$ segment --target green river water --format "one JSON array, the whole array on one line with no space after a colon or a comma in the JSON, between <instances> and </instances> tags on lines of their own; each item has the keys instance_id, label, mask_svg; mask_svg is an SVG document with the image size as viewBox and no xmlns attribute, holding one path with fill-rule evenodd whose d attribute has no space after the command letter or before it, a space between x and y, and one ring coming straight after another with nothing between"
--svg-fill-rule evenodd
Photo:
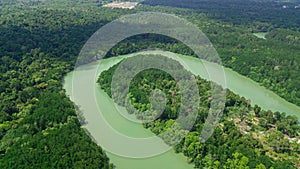
<instances>
[{"instance_id":1,"label":"green river water","mask_svg":"<svg viewBox=\"0 0 300 169\"><path fill-rule=\"evenodd\" d=\"M130 54L132 55L119 56L84 65L66 75L64 81L64 88L67 94L74 103L79 106L83 116L88 123L84 127L93 137L97 141L111 136L110 129L104 124L108 122L115 130L127 136L141 138L153 136L153 133L143 127L141 124L132 122L119 113L115 107L113 102L107 94L102 91L96 81L101 72L121 61L125 57L129 57L137 54ZM215 82L246 98L251 100L251 104L256 104L266 110L285 112L288 114L295 115L300 119L300 107L290 103L248 78L240 75L232 70L213 63L202 61L200 59L161 51L146 51L139 54L158 54L171 56L178 61L187 69L193 73L207 79ZM176 154L171 148L169 151L153 157L147 158L127 158L116 155L107 151L108 156L117 169L192 169L193 165L187 163L187 159L181 154ZM226 85L219 77L225 74ZM165 146L163 142L157 142L157 146ZM118 142L117 138L109 141ZM208 74L207 69L214 74ZM126 111L120 107L119 110ZM132 151L138 151L138 149Z\"/></svg>"},{"instance_id":2,"label":"green river water","mask_svg":"<svg viewBox=\"0 0 300 169\"><path fill-rule=\"evenodd\" d=\"M269 33L267 32L261 32L257 33L253 33L253 35L257 37L262 39L266 39L266 37L265 36Z\"/></svg>"}]
</instances>

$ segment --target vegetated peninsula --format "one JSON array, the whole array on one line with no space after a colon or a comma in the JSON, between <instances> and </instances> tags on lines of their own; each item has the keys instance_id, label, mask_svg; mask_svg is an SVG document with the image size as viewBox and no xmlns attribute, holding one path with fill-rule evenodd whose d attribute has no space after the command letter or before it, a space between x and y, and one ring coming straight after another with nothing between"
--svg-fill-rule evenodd
<instances>
[{"instance_id":1,"label":"vegetated peninsula","mask_svg":"<svg viewBox=\"0 0 300 169\"><path fill-rule=\"evenodd\" d=\"M230 168L234 167L251 168L299 168L300 148L300 130L297 117L278 112L274 112L263 110L257 105L251 106L250 101L228 90L227 91L226 105L223 116L212 137L202 144L199 141L200 134L208 114L211 102L211 83L197 76L196 78L201 98L197 119L191 131L175 148L176 152L181 152L188 157L189 161L194 163L196 168ZM145 115L148 117L156 116L157 111L151 111L150 106L149 96L153 89L160 89L167 97L166 105L165 109L158 119L152 122L145 122L144 126L151 129L151 131L158 135L165 131L176 122L181 102L181 97L180 92L187 92L179 90L178 83L169 74L161 70L155 69L149 69L138 73L131 82L128 97L135 110L132 109L121 95L116 95L115 101L122 106L126 106L129 112L135 114L138 119L145 120ZM117 64L106 71L102 72L98 80L101 87L107 94L111 96L111 84L113 75L119 64ZM179 73L183 73L183 67L174 69L174 74ZM133 69L138 65L133 62L126 62ZM175 129L173 135L184 131ZM116 86L122 86L122 78ZM154 57L150 55L147 57Z\"/></svg>"},{"instance_id":2,"label":"vegetated peninsula","mask_svg":"<svg viewBox=\"0 0 300 169\"><path fill-rule=\"evenodd\" d=\"M79 123L74 105L62 87L62 82L65 75L73 70L76 60L81 48L93 33L109 22L124 15L147 11L175 14L186 19L200 28L209 38L214 45L220 56L224 65L243 75L248 77L259 83L293 104L300 105L300 85L299 66L300 60L299 27L299 8L290 8L299 2L290 2L239 0L224 4L222 0L161 1L147 0L131 10L106 8L101 5L109 1L81 0L76 1L66 0L39 1L33 0L0 0L0 140L0 168L109 168L113 167L105 152L89 137ZM178 152L182 152L197 166L232 166L248 166L252 168L272 167L277 168L299 167L298 128L299 124L294 117L281 113L262 110L258 107L251 107L246 100L228 91L228 95L225 112L220 124L214 134L205 145L199 145L196 141L209 105L208 100L200 105L200 115L192 131L184 141L175 148ZM143 34L125 40L112 48L107 57L130 53L149 48L156 48L193 56L193 52L183 44L171 38L150 34ZM136 80L141 79L149 79L149 86L160 85L174 90L173 80L160 72L151 70L145 75L140 74L134 82L136 85L133 98L143 98L132 102L141 110L147 104L147 100L144 96L148 89ZM163 131L168 125L172 124L176 114L176 105L180 102L174 101L170 102L164 116L159 120L145 125L157 134ZM204 96L209 97L209 86L206 81L197 77ZM150 77L155 74L167 77L165 81L156 81ZM253 33L263 32L267 33L264 39L256 38ZM104 85L109 82L99 81ZM103 72L102 77L109 76ZM173 98L167 93L168 99ZM240 11L247 12L241 15ZM283 9L283 5L289 6Z\"/></svg>"}]
</instances>

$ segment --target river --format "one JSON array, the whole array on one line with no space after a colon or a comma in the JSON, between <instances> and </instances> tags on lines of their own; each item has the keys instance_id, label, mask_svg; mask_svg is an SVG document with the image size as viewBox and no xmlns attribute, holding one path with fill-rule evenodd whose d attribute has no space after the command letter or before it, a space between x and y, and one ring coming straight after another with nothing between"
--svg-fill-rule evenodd
<instances>
[{"instance_id":1,"label":"river","mask_svg":"<svg viewBox=\"0 0 300 169\"><path fill-rule=\"evenodd\" d=\"M253 33L253 35L257 37L262 39L266 39L266 37L265 36L269 33L267 32L260 32L256 33Z\"/></svg>"},{"instance_id":2,"label":"river","mask_svg":"<svg viewBox=\"0 0 300 169\"><path fill-rule=\"evenodd\" d=\"M101 72L105 70L119 62L124 58L136 55L136 53L128 55L115 57L88 64L80 66L79 68L65 76L64 83L64 88L67 94L74 103L78 105L82 111L84 117L88 123L84 126L94 138L97 141L110 136L111 134L108 130L104 124L108 121L111 126L118 131L128 136L137 137L146 137L153 136L153 133L146 129L140 124L131 122L119 114L112 101L107 94L102 91L96 81ZM250 79L239 74L229 69L216 64L203 61L197 58L175 54L169 52L157 51L140 52L146 54L154 54L171 55L174 59L179 61L184 67L193 73L200 76L205 79L213 81L250 100L252 105L256 104L266 110L285 112L288 114L295 115L300 119L300 107L290 103ZM126 158L107 152L110 159L117 169L151 169L155 168L172 169L192 169L193 165L187 163L187 159L181 154L177 154L171 149L165 153L149 158L138 159L136 158ZM216 74L225 73L226 83L225 85L221 80L220 82L216 76L209 76L207 69Z\"/></svg>"}]
</instances>

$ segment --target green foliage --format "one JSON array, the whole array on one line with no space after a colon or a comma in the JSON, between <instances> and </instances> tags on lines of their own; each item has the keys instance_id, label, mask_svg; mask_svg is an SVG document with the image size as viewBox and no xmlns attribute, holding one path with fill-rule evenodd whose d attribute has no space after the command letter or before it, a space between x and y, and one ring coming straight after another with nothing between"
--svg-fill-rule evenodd
<instances>
[{"instance_id":1,"label":"green foliage","mask_svg":"<svg viewBox=\"0 0 300 169\"><path fill-rule=\"evenodd\" d=\"M45 6L50 7L76 7L81 6L79 7L86 6L93 6L98 7L96 6L101 6L102 2L102 0L101 1L97 0L71 0L73 1L67 0L53 0L49 1L41 0L0 0L0 6L9 7L27 8L32 7L41 7Z\"/></svg>"},{"instance_id":2,"label":"green foliage","mask_svg":"<svg viewBox=\"0 0 300 169\"><path fill-rule=\"evenodd\" d=\"M297 105L300 105L300 82L299 69L300 57L296 57L300 54L300 44L297 42L298 32L282 29L279 32L275 31L270 32L270 35L267 34L267 39L260 39L252 35L252 31L240 26L235 26L229 23L219 22L209 19L201 14L194 12L189 13L185 10L174 11L160 7L153 8L164 12L178 13L198 26L208 37L214 45L225 66L231 68L235 71L250 78L276 93L287 100ZM181 54L195 56L189 47L174 39L160 35L152 34L145 34L131 37L126 39L115 46L110 50L106 57L114 56L131 53L145 49L150 49L157 48ZM281 36L287 37L290 40L279 40ZM148 7L144 7L138 10L152 10ZM275 36L273 32L277 33L275 38Z\"/></svg>"},{"instance_id":3,"label":"green foliage","mask_svg":"<svg viewBox=\"0 0 300 169\"><path fill-rule=\"evenodd\" d=\"M291 44L296 44L294 45L298 44L299 46L300 42L300 33L296 31L281 29L277 29L275 30L274 30L270 32L266 35L266 38L271 39L272 39L285 42Z\"/></svg>"},{"instance_id":4,"label":"green foliage","mask_svg":"<svg viewBox=\"0 0 300 169\"><path fill-rule=\"evenodd\" d=\"M224 167L224 169L249 169L248 165L247 167L248 161L249 161L247 157L244 156L237 152L233 154L233 159L227 159L227 161Z\"/></svg>"},{"instance_id":5,"label":"green foliage","mask_svg":"<svg viewBox=\"0 0 300 169\"><path fill-rule=\"evenodd\" d=\"M181 152L188 157L188 161L194 163L197 168L267 168L278 168L279 166L287 168L293 168L299 162L288 159L292 157L299 157L299 151L290 149L298 144L288 142L288 138L299 138L299 124L296 117L292 116L286 116L285 113L266 111L257 106L251 107L248 101L229 91L227 92L226 105L223 117L212 137L202 144L199 141L201 131L209 110L210 102L208 98L211 96L210 87L210 83L196 76L197 83L199 87L199 94L202 98L199 107L197 120L192 129L181 143L174 148L176 152ZM177 113L180 106L181 101L178 95L181 91L176 87L176 81L165 72L154 69L149 69L138 73L131 82L129 92L130 103L137 109L131 111L140 119L138 112L149 111L149 94L151 90L158 88L165 93L167 100L167 105L162 115L156 120L152 122L145 122L144 126L151 129L151 131L158 135L167 130L174 122L177 117ZM109 92L111 87L110 83L115 71L120 64L118 64L101 73L98 82L104 91ZM276 153L284 156L283 162L269 155L269 149L273 149ZM117 101L118 104L128 107L128 105ZM257 133L264 133L260 136L256 137ZM114 100L121 100L121 98L117 98ZM180 134L180 129L176 134ZM257 125L257 121L261 121Z\"/></svg>"},{"instance_id":6,"label":"green foliage","mask_svg":"<svg viewBox=\"0 0 300 169\"><path fill-rule=\"evenodd\" d=\"M161 7L139 6L133 10L118 10L106 8L98 8L100 1L71 1L65 0L43 1L24 0L20 1L12 0L0 0L0 7L0 141L0 168L107 168L112 167L103 151L81 129L71 102L67 99L61 86L63 75L73 69L76 57L86 40L99 28L106 23L122 15L142 11L158 11L176 14L186 18L201 28L213 42L225 65L244 75L249 77L265 86L291 102L300 105L299 94L299 48L298 34L295 30L299 29L299 17L295 17L299 11L278 9L273 11L274 6L255 5L248 8L252 2L240 2L232 8L222 6L223 10L206 11L206 7L216 6L220 7L220 3L209 2L201 3L205 8L201 9L205 14L195 10ZM292 168L299 158L300 146L291 142L287 143L285 138L298 137L299 129L297 118L277 112L274 113L262 110L257 106L253 108L248 106L246 100L228 91L225 113L221 125L217 127L216 131L206 144L199 144L198 137L209 108L209 86L206 81L197 78L200 92L202 97L197 122L185 140L175 148L177 152L182 152L199 168L220 168L229 164L246 165L251 168ZM136 87L130 89L132 93L131 102L139 109L147 110L149 89L155 87L162 87L169 101L163 116L155 122L144 124L156 134L162 133L173 124L177 114L179 99L177 95L176 83L167 75L161 72L152 70L145 75L141 74L132 82ZM108 53L107 57L133 52L149 48L158 48L188 55L194 55L186 46L171 38L149 34L129 38L117 45ZM264 136L257 138L250 134L242 134L240 125L231 120L241 112L254 112L253 117L260 119L258 124L250 121L248 116L242 116L244 121L252 125L252 132L265 132ZM106 92L110 94L110 88L112 68L101 76L107 76L99 81ZM267 36L266 40L255 38L251 33L255 31L271 31ZM269 149L275 150L275 155L283 156L278 159L292 159L283 161L277 160L270 155ZM246 16L238 14L242 5L246 5ZM172 0L173 5L178 6L181 2ZM149 80L147 84L140 83L144 79ZM273 29L278 28L290 28L295 31L290 31L286 29ZM233 157L235 153L239 153L239 157ZM153 79L155 75L162 78ZM159 3L170 3L166 0ZM214 21L210 17L220 19ZM193 4L196 9L200 6ZM268 140L268 145L263 141ZM275 126L278 128L273 132Z\"/></svg>"},{"instance_id":7,"label":"green foliage","mask_svg":"<svg viewBox=\"0 0 300 169\"><path fill-rule=\"evenodd\" d=\"M194 52L185 45L185 44L178 42L178 40L162 35L152 34L151 34L144 34L140 35L136 35L128 38L124 40L116 46L111 49L107 54L105 57L110 57L114 56L127 54L132 53L139 51L143 49L162 49L176 53L179 53L187 55L194 55Z\"/></svg>"},{"instance_id":8,"label":"green foliage","mask_svg":"<svg viewBox=\"0 0 300 169\"><path fill-rule=\"evenodd\" d=\"M88 14L80 9L63 9L45 8L33 9L1 8L0 24L0 30L1 34L0 41L0 132L0 168L104 168L112 168L107 157L100 147L94 143L81 127L76 115L74 105L65 95L61 83L64 75L74 68L75 58L78 54L81 47L90 35L102 25L113 18L119 15L119 13L113 13L113 10L105 9L102 11L96 11L92 14Z\"/></svg>"},{"instance_id":9,"label":"green foliage","mask_svg":"<svg viewBox=\"0 0 300 169\"><path fill-rule=\"evenodd\" d=\"M242 24L253 28L262 31L269 31L272 27L289 28L299 30L300 26L299 18L300 12L296 7L300 2L282 2L278 1L252 0L163 0L165 1L157 0L146 0L142 3L149 5L156 6L166 6L184 8L192 9L198 12L206 13L209 17L227 22L230 22L234 24ZM283 8L284 4L288 8Z\"/></svg>"},{"instance_id":10,"label":"green foliage","mask_svg":"<svg viewBox=\"0 0 300 169\"><path fill-rule=\"evenodd\" d=\"M55 127L44 130L34 135L26 135L21 138L6 151L5 155L1 159L0 168L20 168L20 166L27 168L95 168L108 169L109 167L108 159L102 150L94 143L91 140L79 126L76 117L77 116L69 117L65 124L56 125ZM26 126L20 126L21 128Z\"/></svg>"}]
</instances>

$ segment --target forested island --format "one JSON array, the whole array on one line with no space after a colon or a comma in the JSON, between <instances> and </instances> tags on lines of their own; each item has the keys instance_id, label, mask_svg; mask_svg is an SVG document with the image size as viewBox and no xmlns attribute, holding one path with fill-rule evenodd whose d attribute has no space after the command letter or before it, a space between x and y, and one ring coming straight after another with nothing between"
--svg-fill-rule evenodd
<instances>
[{"instance_id":1,"label":"forested island","mask_svg":"<svg viewBox=\"0 0 300 169\"><path fill-rule=\"evenodd\" d=\"M182 5L180 1L161 1L147 0L133 9L118 9L102 8L100 1L91 0L85 1L56 0L51 3L47 1L12 1L0 0L0 7L0 115L0 168L114 168L105 152L86 133L79 122L74 105L66 95L62 85L63 76L73 70L81 48L91 35L105 24L123 15L146 11L154 11L175 14L197 25L208 37L214 45L222 60L224 66L252 79L294 104L300 106L300 82L299 69L300 57L299 8L294 8L300 2L259 2L267 10L261 10L262 6L256 5L256 1L234 0L232 5L216 11L208 10L213 6L222 6L222 0L207 1L201 0L195 6L192 1ZM207 81L196 76L203 99L201 103L197 122L186 138L174 148L178 152L182 152L197 168L285 168L299 168L299 120L282 112L274 112L263 110L258 106L251 106L248 100L227 90L226 108L220 124L210 139L203 145L197 141L209 107L209 86ZM144 124L155 134L159 134L175 121L178 105L174 80L162 71L149 70L138 75L132 82L131 93L131 101L136 108L142 110L147 110L149 88L162 87L168 97L169 101L162 117L153 122ZM140 50L157 48L194 57L194 53L185 45L172 38L154 34L143 34L126 39L110 50L106 58L135 52ZM102 74L99 80L105 91L109 94L109 85L114 66ZM247 17L238 14L240 5L251 7L247 10ZM265 40L254 36L255 32L267 32ZM147 81L147 85L142 84L141 80ZM290 6L284 10L283 5ZM170 90L175 92L173 97Z\"/></svg>"}]
</instances>

